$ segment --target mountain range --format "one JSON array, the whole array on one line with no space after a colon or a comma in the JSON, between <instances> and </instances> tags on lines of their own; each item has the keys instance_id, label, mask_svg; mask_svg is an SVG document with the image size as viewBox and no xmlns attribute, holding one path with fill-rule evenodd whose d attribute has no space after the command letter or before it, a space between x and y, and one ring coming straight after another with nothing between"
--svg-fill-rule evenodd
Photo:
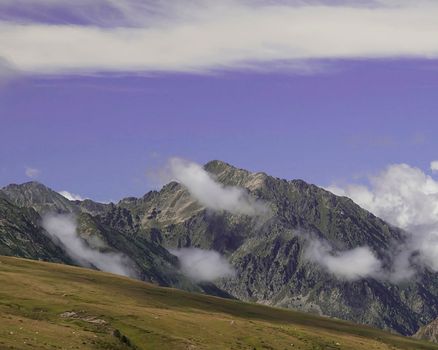
<instances>
[{"instance_id":1,"label":"mountain range","mask_svg":"<svg viewBox=\"0 0 438 350\"><path fill-rule=\"evenodd\" d=\"M172 181L157 191L150 191L140 198L128 197L116 203L102 204L91 200L71 201L38 182L8 185L0 190L0 255L6 255L102 269L95 261L101 256L111 256L129 264L133 277L164 286L299 310L369 325L409 336L438 317L438 274L423 268L410 280L396 281L373 274L356 275L353 264L351 273L341 275L309 254L311 247L335 257L345 252L366 247L381 264L383 269L390 268L394 242L402 244L406 234L365 210L346 197L339 197L324 189L300 180L284 180L261 173L253 173L219 161L211 161L202 167L212 179L225 188L239 188L267 209L266 213L256 216L243 213L209 208L196 199L185 185ZM208 252L214 251L229 262L234 273L210 280L194 278L184 270L179 255L182 249L196 249ZM93 259L73 254L62 239L53 236L44 221L48 215L63 215L74 220L77 233L88 249L99 254ZM347 255L342 261L345 266L350 264ZM357 268L369 263L365 258Z\"/></svg>"}]
</instances>

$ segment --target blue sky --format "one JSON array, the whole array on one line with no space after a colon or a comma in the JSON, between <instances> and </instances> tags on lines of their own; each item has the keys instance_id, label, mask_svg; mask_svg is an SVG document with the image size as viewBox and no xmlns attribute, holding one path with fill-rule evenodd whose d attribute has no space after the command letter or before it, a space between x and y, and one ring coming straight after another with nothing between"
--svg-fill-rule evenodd
<instances>
[{"instance_id":1,"label":"blue sky","mask_svg":"<svg viewBox=\"0 0 438 350\"><path fill-rule=\"evenodd\" d=\"M161 7L152 2L122 1L123 8L110 8L112 2L103 2L99 9L86 0L81 0L77 9L70 8L67 2L29 2L32 12L20 2L0 2L0 26L6 34L0 38L0 135L0 186L35 179L57 190L65 190L99 200L116 200L129 195L141 195L156 185L147 174L163 165L169 157L178 156L201 163L214 159L220 159L240 167L288 179L299 178L324 186L354 180L365 181L366 177L392 163L407 163L427 171L430 161L437 159L438 140L435 135L438 128L438 45L427 39L438 36L438 26L429 20L438 8L431 2L399 2L403 6L394 6L392 1L368 2L365 8L346 2L330 7L314 2L298 6L292 1L250 6L244 1L230 1L236 20L226 19L230 11L207 2L187 2L196 9L192 17L168 1ZM237 34L240 24L247 34L235 42L223 44L219 29L233 27ZM286 26L290 18L299 18L298 28L315 36L315 44L307 45L306 37ZM393 26L381 25L382 38L376 38L370 23L381 17ZM279 28L255 31L251 24L255 20L267 26L280 21ZM358 34L347 37L339 32L357 24ZM68 47L60 47L59 31L66 31ZM126 47L118 35L134 38ZM306 27L307 17L315 19L315 27ZM143 15L132 15L140 4ZM194 38L186 45L176 39ZM420 24L409 29L410 20ZM182 23L191 30L181 32ZM151 37L151 27L159 38ZM338 28L339 17L344 27ZM408 23L402 28L396 27L401 23ZM333 21L323 21L328 15Z\"/></svg>"}]
</instances>

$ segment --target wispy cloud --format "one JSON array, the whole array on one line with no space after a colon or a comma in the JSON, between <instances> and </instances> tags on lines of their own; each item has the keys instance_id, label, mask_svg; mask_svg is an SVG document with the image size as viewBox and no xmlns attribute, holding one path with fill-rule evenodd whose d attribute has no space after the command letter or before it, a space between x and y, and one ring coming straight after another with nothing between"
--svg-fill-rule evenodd
<instances>
[{"instance_id":1,"label":"wispy cloud","mask_svg":"<svg viewBox=\"0 0 438 350\"><path fill-rule=\"evenodd\" d=\"M192 196L204 206L209 209L219 211L227 211L236 214L241 214L253 216L266 216L270 214L270 210L265 203L252 197L244 188L233 186L225 186L215 180L201 165L178 158L173 158L169 160L167 173L165 176L166 180L176 180L186 187Z\"/></svg>"},{"instance_id":2,"label":"wispy cloud","mask_svg":"<svg viewBox=\"0 0 438 350\"><path fill-rule=\"evenodd\" d=\"M382 265L378 258L374 254L369 247L364 246L344 251L336 251L326 242L315 239L309 241L305 251L305 257L311 261L316 262L338 277L347 280L355 280L370 277L378 278L382 277Z\"/></svg>"},{"instance_id":3,"label":"wispy cloud","mask_svg":"<svg viewBox=\"0 0 438 350\"><path fill-rule=\"evenodd\" d=\"M181 266L181 271L190 278L196 281L213 281L225 277L230 277L235 275L235 271L228 261L217 252L212 250L205 250L197 248L183 248L179 249L171 249L170 252L179 258Z\"/></svg>"},{"instance_id":4,"label":"wispy cloud","mask_svg":"<svg viewBox=\"0 0 438 350\"><path fill-rule=\"evenodd\" d=\"M25 170L25 175L30 178L33 179L37 178L40 174L41 173L39 169L31 167L26 167Z\"/></svg>"},{"instance_id":5,"label":"wispy cloud","mask_svg":"<svg viewBox=\"0 0 438 350\"><path fill-rule=\"evenodd\" d=\"M20 20L13 16L4 16L0 24L0 56L22 71L36 73L55 74L59 73L116 71L121 72L143 72L166 71L203 72L221 69L259 69L269 63L269 69L308 69L308 62L321 59L407 57L438 58L438 5L436 1L370 1L361 6L353 1L342 1L334 5L321 1L260 1L252 2L244 0L210 1L138 1L132 0L114 1L110 0L70 2L64 1L38 1L30 0L25 3L33 8L60 8L80 19L67 24L32 21L29 16ZM13 6L11 1L3 0L0 6ZM25 1L16 1L17 7Z\"/></svg>"},{"instance_id":6,"label":"wispy cloud","mask_svg":"<svg viewBox=\"0 0 438 350\"><path fill-rule=\"evenodd\" d=\"M54 242L64 248L67 254L80 265L86 267L93 267L103 271L110 272L116 274L132 277L137 277L137 274L130 259L122 254L114 252L102 252L97 249L92 248L77 234L77 224L75 218L69 215L62 215L48 214L43 219L42 225Z\"/></svg>"},{"instance_id":7,"label":"wispy cloud","mask_svg":"<svg viewBox=\"0 0 438 350\"><path fill-rule=\"evenodd\" d=\"M57 192L69 200L73 201L77 200L81 201L85 199L81 196L77 194L75 194L64 190L59 192Z\"/></svg>"}]
</instances>

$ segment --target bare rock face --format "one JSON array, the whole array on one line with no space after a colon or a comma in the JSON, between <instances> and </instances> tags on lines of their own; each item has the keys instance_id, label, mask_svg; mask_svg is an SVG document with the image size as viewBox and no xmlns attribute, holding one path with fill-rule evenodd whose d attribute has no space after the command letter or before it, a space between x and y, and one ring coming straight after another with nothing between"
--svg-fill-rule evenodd
<instances>
[{"instance_id":1,"label":"bare rock face","mask_svg":"<svg viewBox=\"0 0 438 350\"><path fill-rule=\"evenodd\" d=\"M433 342L438 343L438 318L430 323L420 328L413 336L414 338L419 339L425 340Z\"/></svg>"}]
</instances>

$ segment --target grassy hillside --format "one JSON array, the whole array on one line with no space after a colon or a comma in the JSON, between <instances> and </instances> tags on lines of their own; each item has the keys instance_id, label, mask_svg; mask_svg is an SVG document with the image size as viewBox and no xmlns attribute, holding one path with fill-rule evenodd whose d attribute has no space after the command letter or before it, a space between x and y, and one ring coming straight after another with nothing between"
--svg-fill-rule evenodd
<instances>
[{"instance_id":1,"label":"grassy hillside","mask_svg":"<svg viewBox=\"0 0 438 350\"><path fill-rule=\"evenodd\" d=\"M62 265L5 257L0 257L0 349L383 349L438 349L438 345L396 336L382 331L341 321L312 316L307 314L197 294L192 294L178 290L154 286L146 283L95 271Z\"/></svg>"}]
</instances>

